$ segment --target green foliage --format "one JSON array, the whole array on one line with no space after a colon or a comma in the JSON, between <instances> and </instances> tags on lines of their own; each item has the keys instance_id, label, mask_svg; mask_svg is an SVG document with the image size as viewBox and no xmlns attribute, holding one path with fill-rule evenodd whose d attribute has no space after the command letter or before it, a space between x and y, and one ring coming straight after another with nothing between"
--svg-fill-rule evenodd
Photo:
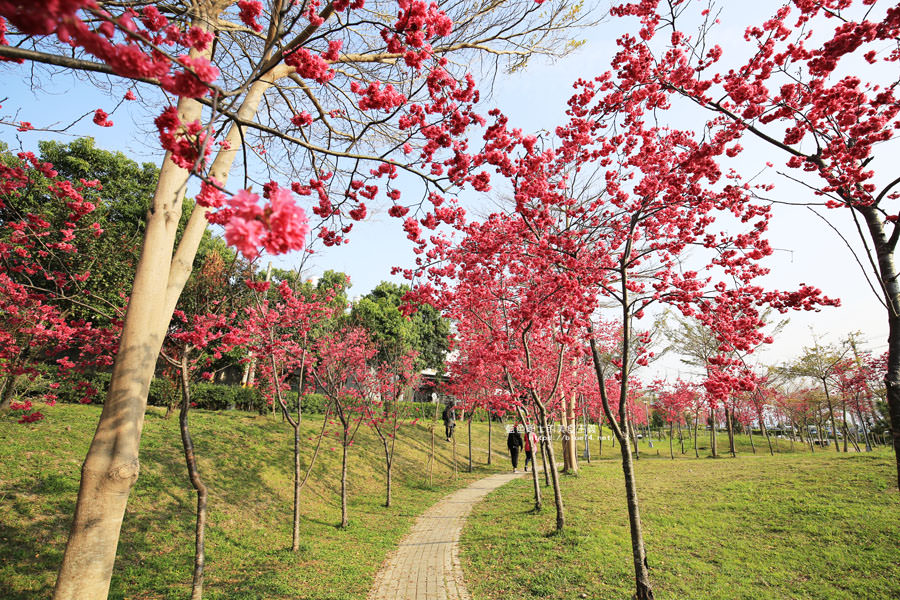
<instances>
[{"instance_id":1,"label":"green foliage","mask_svg":"<svg viewBox=\"0 0 900 600\"><path fill-rule=\"evenodd\" d=\"M211 410L228 410L238 408L255 411L263 405L263 399L258 389L229 385L224 385L205 382L196 382L191 384L191 398L196 408ZM177 406L181 401L180 385L167 377L156 377L151 381L148 397L148 404L152 406L168 406L174 402ZM105 399L111 377L110 373L99 372L88 375L81 380L87 382L97 390L96 396L93 400L93 404L103 404ZM77 389L77 385L68 382L60 385L59 389L54 391L61 403L80 403L85 391Z\"/></svg>"},{"instance_id":2,"label":"green foliage","mask_svg":"<svg viewBox=\"0 0 900 600\"><path fill-rule=\"evenodd\" d=\"M432 306L425 304L419 306L417 312L410 317L405 316L399 311L404 296L409 290L409 286L386 282L382 282L362 298L351 308L350 319L353 324L364 327L379 349L377 360L381 362L391 361L411 350L415 350L419 354L418 363L420 368L431 368L439 371L443 370L445 356L449 349L449 322Z\"/></svg>"},{"instance_id":3,"label":"green foliage","mask_svg":"<svg viewBox=\"0 0 900 600\"><path fill-rule=\"evenodd\" d=\"M324 414L325 410L328 405L328 399L325 395L316 393L305 394L302 401L302 412L305 414Z\"/></svg>"},{"instance_id":4,"label":"green foliage","mask_svg":"<svg viewBox=\"0 0 900 600\"><path fill-rule=\"evenodd\" d=\"M191 385L191 399L196 408L208 410L230 410L240 407L246 410L255 410L261 408L263 403L262 397L258 389L254 387L244 387L233 385L225 385L203 382L198 382Z\"/></svg>"}]
</instances>

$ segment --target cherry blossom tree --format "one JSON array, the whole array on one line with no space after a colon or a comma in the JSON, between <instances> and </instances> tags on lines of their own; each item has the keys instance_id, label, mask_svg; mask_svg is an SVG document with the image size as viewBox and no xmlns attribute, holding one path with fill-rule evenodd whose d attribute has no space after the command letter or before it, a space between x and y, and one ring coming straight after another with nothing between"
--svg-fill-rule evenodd
<instances>
[{"instance_id":1,"label":"cherry blossom tree","mask_svg":"<svg viewBox=\"0 0 900 600\"><path fill-rule=\"evenodd\" d=\"M0 162L0 285L0 309L5 317L0 328L0 410L21 410L20 422L35 422L44 416L28 399L13 403L16 379L25 374L38 379L42 374L51 378L50 389L42 398L52 405L58 396L55 392L63 383L73 386L82 393L81 402L91 402L97 392L89 382L81 379L85 374L112 365L125 299L113 303L93 293L92 268L98 260L91 256L104 232L95 218L96 204L94 194L100 183L95 180L70 181L57 173L51 165L24 151L14 158ZM37 197L56 207L52 215L40 210Z\"/></svg>"},{"instance_id":2,"label":"cherry blossom tree","mask_svg":"<svg viewBox=\"0 0 900 600\"><path fill-rule=\"evenodd\" d=\"M301 449L302 399L310 365L313 360L313 347L318 329L326 325L334 315L336 306L333 300L344 288L323 286L313 289L311 285L300 286L297 291L286 278L280 282L274 295L264 296L269 287L269 282L249 282L253 294L254 304L245 308L244 318L230 333L229 344L242 346L251 355L257 358L267 399L278 409L293 430L293 520L291 549L294 553L300 550L300 493L314 465L322 439L320 435L305 475L301 478ZM290 391L292 379L297 382L296 415L291 413L286 397ZM328 421L327 411L322 420Z\"/></svg>"},{"instance_id":3,"label":"cherry blossom tree","mask_svg":"<svg viewBox=\"0 0 900 600\"><path fill-rule=\"evenodd\" d=\"M369 340L365 330L358 328L341 328L323 336L314 344L315 364L311 369L312 378L327 397L334 413L339 420L341 429L339 433L342 447L341 478L341 527L346 528L349 524L347 501L348 497L348 468L349 452L360 426L365 420L368 401L365 394L372 387L368 382L371 375L368 362L374 357L376 350Z\"/></svg>"},{"instance_id":4,"label":"cherry blossom tree","mask_svg":"<svg viewBox=\"0 0 900 600\"><path fill-rule=\"evenodd\" d=\"M381 362L374 367L374 372L365 380L371 387L369 391L369 401L364 404L365 418L367 423L375 432L382 444L384 454L386 474L385 489L385 506L390 508L392 499L392 473L395 445L399 430L403 423L401 417L402 408L400 400L405 391L416 386L420 377L416 369L418 354L412 350L402 355L393 357L391 361Z\"/></svg>"},{"instance_id":5,"label":"cherry blossom tree","mask_svg":"<svg viewBox=\"0 0 900 600\"><path fill-rule=\"evenodd\" d=\"M900 235L896 201L898 183L886 145L895 140L900 108L896 93L900 11L895 5L867 0L790 1L780 6L765 23L746 27L741 55L731 67L724 66L730 58L715 41L716 8L706 3L639 1L617 6L612 13L640 19L640 35L623 37L616 63L623 89L638 91L646 108L672 105L680 97L712 114L706 125L711 135L722 141L721 152L735 157L754 141L783 156L790 172L785 177L807 187L813 197L832 209L843 209L853 223L864 250L857 259L887 314L889 356L885 379L898 478L900 482L900 287L894 255ZM773 189L769 183L759 193Z\"/></svg>"},{"instance_id":6,"label":"cherry blossom tree","mask_svg":"<svg viewBox=\"0 0 900 600\"><path fill-rule=\"evenodd\" d=\"M166 155L147 221L144 241L108 395L94 440L85 462L73 526L55 590L55 598L101 598L107 595L124 508L139 470L139 444L147 393L159 349L208 221L224 225L228 241L248 257L303 248L310 224L294 196L310 199L318 222L312 224L324 244L342 243L354 220L366 218L368 203L382 196L392 203L391 215L405 217L410 207L401 203L395 180L403 170L418 180L435 208L405 218L406 230L457 217L433 191L466 182L485 190L488 175L471 171L463 133L480 120L471 107L478 98L474 80L464 67L484 59L522 68L532 54L558 54L572 47L559 35L585 18L568 0L541 3L513 0L483 6L467 2L448 4L446 10L419 0L305 2L208 0L162 4L76 0L39 5L12 0L0 2L3 23L0 58L118 80L123 98L162 108L155 122ZM236 188L248 188L251 167L248 154L264 164L264 203L251 191L225 192L236 158L243 157L244 179ZM202 180L197 205L176 247L176 230L189 178ZM92 121L102 127L113 126L116 111L99 108ZM276 176L284 182L280 187L267 181Z\"/></svg>"},{"instance_id":7,"label":"cherry blossom tree","mask_svg":"<svg viewBox=\"0 0 900 600\"><path fill-rule=\"evenodd\" d=\"M508 127L506 119L497 111L485 137L488 143L480 158L512 180L516 208L510 214L490 216L483 225L470 225L465 231L468 236L482 228L489 233L472 241L465 253L447 265L429 267L433 278L469 278L480 269L501 282L498 293L511 294L508 311L513 327L505 336L520 344L525 356L525 377L533 368L530 350L539 346L526 336L535 323L548 324L538 332L544 348L560 347L556 376L549 380L559 382L564 354L561 349L579 338L590 345L601 402L620 447L631 533L637 598L652 598L632 461L629 397L633 385L632 368L647 364L652 357L650 332L636 334L632 325L655 305L667 304L715 329L723 357L734 350L749 351L763 339L761 306L769 305L779 310L812 308L833 302L808 285L789 293L766 291L755 282L767 270L758 263L772 252L764 237L770 211L765 206L752 202L737 174L724 175L712 157L717 156L721 140L701 138L687 131L661 128L641 110L644 91L622 94L616 77L611 71L591 81L578 80L568 111L569 121L556 129L558 148ZM591 319L611 305L620 333L617 354L603 348L593 334ZM607 394L608 371L603 356L612 356L613 377L619 387L619 410L614 413ZM422 267L439 257L448 244L438 241L421 260ZM716 398L725 398L727 378L721 377L706 392ZM689 267L683 259L686 247L698 250ZM522 286L522 294L505 292Z\"/></svg>"}]
</instances>

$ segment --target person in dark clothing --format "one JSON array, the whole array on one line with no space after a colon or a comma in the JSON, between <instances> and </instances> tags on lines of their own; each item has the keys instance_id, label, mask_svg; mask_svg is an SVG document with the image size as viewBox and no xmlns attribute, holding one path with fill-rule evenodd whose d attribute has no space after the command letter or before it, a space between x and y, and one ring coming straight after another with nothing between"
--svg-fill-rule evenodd
<instances>
[{"instance_id":1,"label":"person in dark clothing","mask_svg":"<svg viewBox=\"0 0 900 600\"><path fill-rule=\"evenodd\" d=\"M447 441L450 441L455 427L455 410L453 404L448 404L445 408L442 414L442 418L445 426L445 436Z\"/></svg>"},{"instance_id":2,"label":"person in dark clothing","mask_svg":"<svg viewBox=\"0 0 900 600\"><path fill-rule=\"evenodd\" d=\"M515 424L509 431L507 439L507 446L509 450L513 467L513 473L517 472L518 459L520 450L523 446L523 440L519 429L519 425Z\"/></svg>"}]
</instances>

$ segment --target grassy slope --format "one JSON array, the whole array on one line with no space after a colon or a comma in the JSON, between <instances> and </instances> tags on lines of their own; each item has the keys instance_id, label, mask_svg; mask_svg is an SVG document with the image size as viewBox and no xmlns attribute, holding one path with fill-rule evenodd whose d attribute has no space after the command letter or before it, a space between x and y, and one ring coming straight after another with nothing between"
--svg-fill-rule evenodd
<instances>
[{"instance_id":1,"label":"grassy slope","mask_svg":"<svg viewBox=\"0 0 900 600\"><path fill-rule=\"evenodd\" d=\"M741 455L736 459L683 458L668 460L668 442L657 446L665 458L646 458L636 464L646 544L657 599L857 599L900 598L900 508L891 453L883 448L872 454L835 454L832 449L811 454L796 453ZM634 591L630 543L618 452L604 443L604 459L582 469L581 476L563 478L568 530L561 535L551 535L553 524L552 505L539 515L527 514L531 506L529 481L518 481L495 492L472 513L463 534L463 563L474 599L541 598L629 598ZM779 442L784 451L789 442Z\"/></svg>"},{"instance_id":2,"label":"grassy slope","mask_svg":"<svg viewBox=\"0 0 900 600\"><path fill-rule=\"evenodd\" d=\"M346 531L334 527L340 520L339 488L340 442L326 440L309 482L302 492L301 553L290 553L292 452L291 429L285 424L246 413L192 412L192 431L203 477L210 489L205 598L253 599L270 598L340 599L365 598L375 572L418 515L448 491L485 474L487 424L473 425L475 472L453 479L449 444L441 438L441 422L436 444L439 452L434 471L434 486L428 486L427 463L431 439L426 423L402 429L397 445L394 473L394 505L384 508L384 465L380 442L363 426L351 453L350 492L350 526ZM99 415L99 407L60 405L45 411L49 419L32 426L17 425L10 417L0 417L0 594L6 600L49 596L63 551L77 492L79 470ZM166 421L158 410L150 409L143 434L140 477L131 495L120 541L110 597L138 599L185 597L189 595L192 563L195 496L187 478L176 416ZM316 436L322 424L321 418L309 416L302 426L303 437ZM457 428L459 465L465 465L465 426ZM494 451L505 449L501 428L494 427ZM508 463L497 453L493 470ZM312 452L310 445L303 453L304 468Z\"/></svg>"}]
</instances>

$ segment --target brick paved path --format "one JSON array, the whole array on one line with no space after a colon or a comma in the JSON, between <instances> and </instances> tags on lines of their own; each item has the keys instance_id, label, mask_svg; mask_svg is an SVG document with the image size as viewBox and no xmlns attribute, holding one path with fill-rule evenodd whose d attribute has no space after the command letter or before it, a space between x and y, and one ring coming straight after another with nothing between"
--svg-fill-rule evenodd
<instances>
[{"instance_id":1,"label":"brick paved path","mask_svg":"<svg viewBox=\"0 0 900 600\"><path fill-rule=\"evenodd\" d=\"M409 534L401 540L398 549L391 554L376 577L374 585L368 596L368 600L469 600L459 561L459 537L466 518L472 507L490 492L513 479L525 475L509 473L496 474L482 479L445 497L419 517Z\"/></svg>"}]
</instances>

